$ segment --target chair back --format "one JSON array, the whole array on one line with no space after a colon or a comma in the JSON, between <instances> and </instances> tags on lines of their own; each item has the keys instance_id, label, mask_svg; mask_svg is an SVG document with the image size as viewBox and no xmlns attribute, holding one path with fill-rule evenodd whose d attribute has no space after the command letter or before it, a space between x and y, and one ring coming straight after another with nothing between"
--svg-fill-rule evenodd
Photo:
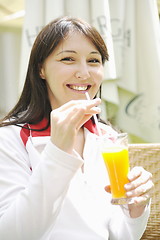
<instances>
[{"instance_id":1,"label":"chair back","mask_svg":"<svg viewBox=\"0 0 160 240\"><path fill-rule=\"evenodd\" d=\"M154 191L151 204L151 211L147 227L141 239L146 240L156 240L160 239L160 143L157 144L153 143L146 143L142 144L141 143L137 144L129 144L129 150L130 162L131 168L135 166L141 166L145 168L145 169L153 174L154 190Z\"/></svg>"}]
</instances>

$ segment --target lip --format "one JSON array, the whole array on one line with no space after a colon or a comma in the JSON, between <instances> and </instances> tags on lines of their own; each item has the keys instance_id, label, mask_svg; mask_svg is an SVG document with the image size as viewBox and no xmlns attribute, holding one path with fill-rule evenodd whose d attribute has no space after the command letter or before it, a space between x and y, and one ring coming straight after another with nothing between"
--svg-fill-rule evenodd
<instances>
[{"instance_id":1,"label":"lip","mask_svg":"<svg viewBox=\"0 0 160 240\"><path fill-rule=\"evenodd\" d=\"M66 85L69 89L79 93L84 93L88 91L91 87L91 84L66 84ZM85 89L83 89L83 88L87 88ZM80 88L81 88L82 88L81 90Z\"/></svg>"}]
</instances>

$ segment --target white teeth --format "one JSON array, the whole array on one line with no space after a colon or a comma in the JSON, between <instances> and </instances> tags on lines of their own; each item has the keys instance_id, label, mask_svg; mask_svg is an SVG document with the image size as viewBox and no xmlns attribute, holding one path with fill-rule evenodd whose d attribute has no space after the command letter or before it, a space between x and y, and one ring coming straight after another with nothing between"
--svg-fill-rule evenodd
<instances>
[{"instance_id":1,"label":"white teeth","mask_svg":"<svg viewBox=\"0 0 160 240\"><path fill-rule=\"evenodd\" d=\"M80 91L84 91L87 90L87 86L82 86L70 85L70 88L76 90Z\"/></svg>"}]
</instances>

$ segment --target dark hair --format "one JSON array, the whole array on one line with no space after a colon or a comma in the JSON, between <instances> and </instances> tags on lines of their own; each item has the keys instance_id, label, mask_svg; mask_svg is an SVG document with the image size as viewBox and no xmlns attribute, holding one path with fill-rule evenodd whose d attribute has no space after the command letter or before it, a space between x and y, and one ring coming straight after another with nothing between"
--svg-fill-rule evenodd
<instances>
[{"instance_id":1,"label":"dark hair","mask_svg":"<svg viewBox=\"0 0 160 240\"><path fill-rule=\"evenodd\" d=\"M78 31L82 33L90 39L100 53L102 57L102 63L104 64L105 61L108 60L108 54L106 46L102 38L98 32L94 27L82 20L77 18L67 17L62 17L54 20L44 27L38 35L33 45L31 52L28 68L26 76L25 82L22 93L18 102L13 109L9 112L7 116L2 119L0 126L4 126L14 124L19 124L24 123L35 124L39 122L45 118L48 120L48 124L46 127L49 125L50 114L51 110L50 102L49 102L47 89L46 85L46 81L41 78L39 73L41 65L43 64L45 60L53 51L60 42L72 31Z\"/></svg>"}]
</instances>

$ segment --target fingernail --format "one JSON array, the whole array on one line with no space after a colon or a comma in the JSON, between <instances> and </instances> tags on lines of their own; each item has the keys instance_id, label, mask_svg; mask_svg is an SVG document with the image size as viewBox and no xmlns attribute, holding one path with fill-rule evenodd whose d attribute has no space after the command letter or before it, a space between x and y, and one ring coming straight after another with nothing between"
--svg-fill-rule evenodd
<instances>
[{"instance_id":1,"label":"fingernail","mask_svg":"<svg viewBox=\"0 0 160 240\"><path fill-rule=\"evenodd\" d=\"M125 190L129 190L130 189L130 185L126 184L124 186Z\"/></svg>"},{"instance_id":2,"label":"fingernail","mask_svg":"<svg viewBox=\"0 0 160 240\"><path fill-rule=\"evenodd\" d=\"M129 171L128 178L130 180L132 180L133 176L132 173L131 175Z\"/></svg>"},{"instance_id":3,"label":"fingernail","mask_svg":"<svg viewBox=\"0 0 160 240\"><path fill-rule=\"evenodd\" d=\"M129 189L127 185L124 185L125 190L128 190Z\"/></svg>"},{"instance_id":4,"label":"fingernail","mask_svg":"<svg viewBox=\"0 0 160 240\"><path fill-rule=\"evenodd\" d=\"M101 102L101 99L99 98L95 98L94 101L96 102L98 102L96 101Z\"/></svg>"},{"instance_id":5,"label":"fingernail","mask_svg":"<svg viewBox=\"0 0 160 240\"><path fill-rule=\"evenodd\" d=\"M99 114L101 111L101 109L97 107L96 109Z\"/></svg>"},{"instance_id":6,"label":"fingernail","mask_svg":"<svg viewBox=\"0 0 160 240\"><path fill-rule=\"evenodd\" d=\"M130 197L132 196L132 192L126 192L126 194L129 198Z\"/></svg>"},{"instance_id":7,"label":"fingernail","mask_svg":"<svg viewBox=\"0 0 160 240\"><path fill-rule=\"evenodd\" d=\"M101 111L102 110L98 107L93 107L92 110L97 111L95 112L100 113Z\"/></svg>"}]
</instances>

